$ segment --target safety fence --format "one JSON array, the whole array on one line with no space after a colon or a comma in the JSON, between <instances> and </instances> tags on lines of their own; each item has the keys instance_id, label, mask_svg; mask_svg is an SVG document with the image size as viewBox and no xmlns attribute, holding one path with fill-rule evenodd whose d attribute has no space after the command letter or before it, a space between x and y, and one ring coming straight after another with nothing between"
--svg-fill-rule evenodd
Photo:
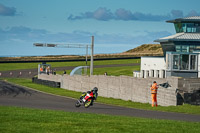
<instances>
[{"instance_id":1,"label":"safety fence","mask_svg":"<svg viewBox=\"0 0 200 133\"><path fill-rule=\"evenodd\" d=\"M0 71L0 78L31 78L38 74L37 69L32 69L28 70L16 70L4 71Z\"/></svg>"}]
</instances>

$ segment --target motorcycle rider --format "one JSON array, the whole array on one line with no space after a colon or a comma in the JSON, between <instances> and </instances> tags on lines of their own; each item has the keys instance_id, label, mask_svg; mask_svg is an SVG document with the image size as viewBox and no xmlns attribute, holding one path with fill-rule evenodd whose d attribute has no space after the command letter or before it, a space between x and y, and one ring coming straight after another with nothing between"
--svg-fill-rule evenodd
<instances>
[{"instance_id":1,"label":"motorcycle rider","mask_svg":"<svg viewBox=\"0 0 200 133\"><path fill-rule=\"evenodd\" d=\"M93 105L93 100L98 100L97 99L98 95L98 89L99 88L95 87L90 91L87 91L87 93L84 93L83 92L84 96L88 94L93 95L93 99L94 98L92 101L91 105ZM83 101L84 101L84 100L83 99Z\"/></svg>"},{"instance_id":2,"label":"motorcycle rider","mask_svg":"<svg viewBox=\"0 0 200 133\"><path fill-rule=\"evenodd\" d=\"M94 100L97 100L98 94L98 89L99 88L95 87L91 90L93 92Z\"/></svg>"}]
</instances>

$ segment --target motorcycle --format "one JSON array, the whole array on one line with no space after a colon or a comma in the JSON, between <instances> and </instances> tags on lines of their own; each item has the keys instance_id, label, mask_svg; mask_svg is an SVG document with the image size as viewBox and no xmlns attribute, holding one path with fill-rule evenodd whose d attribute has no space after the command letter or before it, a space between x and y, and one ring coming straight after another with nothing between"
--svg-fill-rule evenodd
<instances>
[{"instance_id":1,"label":"motorcycle","mask_svg":"<svg viewBox=\"0 0 200 133\"><path fill-rule=\"evenodd\" d=\"M79 98L75 105L77 107L81 107L79 106L84 105L85 108L87 108L91 106L93 104L94 96L93 92L86 92L88 93L85 92L81 94L83 95L80 96L80 100Z\"/></svg>"}]
</instances>

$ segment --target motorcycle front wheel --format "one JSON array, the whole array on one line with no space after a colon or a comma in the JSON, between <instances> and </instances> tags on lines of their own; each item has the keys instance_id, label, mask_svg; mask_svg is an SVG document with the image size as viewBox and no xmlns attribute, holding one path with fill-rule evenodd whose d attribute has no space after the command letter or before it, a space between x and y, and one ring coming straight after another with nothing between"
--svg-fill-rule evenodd
<instances>
[{"instance_id":1,"label":"motorcycle front wheel","mask_svg":"<svg viewBox=\"0 0 200 133\"><path fill-rule=\"evenodd\" d=\"M92 100L87 100L84 105L85 108L88 108L91 104L93 100L91 99Z\"/></svg>"},{"instance_id":2,"label":"motorcycle front wheel","mask_svg":"<svg viewBox=\"0 0 200 133\"><path fill-rule=\"evenodd\" d=\"M80 107L81 105L79 100L78 100L75 105L76 107Z\"/></svg>"}]
</instances>

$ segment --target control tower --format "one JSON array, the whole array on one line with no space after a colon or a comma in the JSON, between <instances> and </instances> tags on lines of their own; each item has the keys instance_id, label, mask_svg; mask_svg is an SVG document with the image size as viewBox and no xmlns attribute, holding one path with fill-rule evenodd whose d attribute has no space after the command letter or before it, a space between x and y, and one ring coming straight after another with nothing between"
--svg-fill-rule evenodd
<instances>
[{"instance_id":1,"label":"control tower","mask_svg":"<svg viewBox=\"0 0 200 133\"><path fill-rule=\"evenodd\" d=\"M175 28L176 34L155 40L155 42L159 42L161 45L163 50L164 56L165 57L141 57L141 77L153 77L164 78L172 76L182 77L193 78L200 78L200 16L194 16L192 17L179 18L177 19L167 21L165 22L172 23L173 23Z\"/></svg>"}]
</instances>

